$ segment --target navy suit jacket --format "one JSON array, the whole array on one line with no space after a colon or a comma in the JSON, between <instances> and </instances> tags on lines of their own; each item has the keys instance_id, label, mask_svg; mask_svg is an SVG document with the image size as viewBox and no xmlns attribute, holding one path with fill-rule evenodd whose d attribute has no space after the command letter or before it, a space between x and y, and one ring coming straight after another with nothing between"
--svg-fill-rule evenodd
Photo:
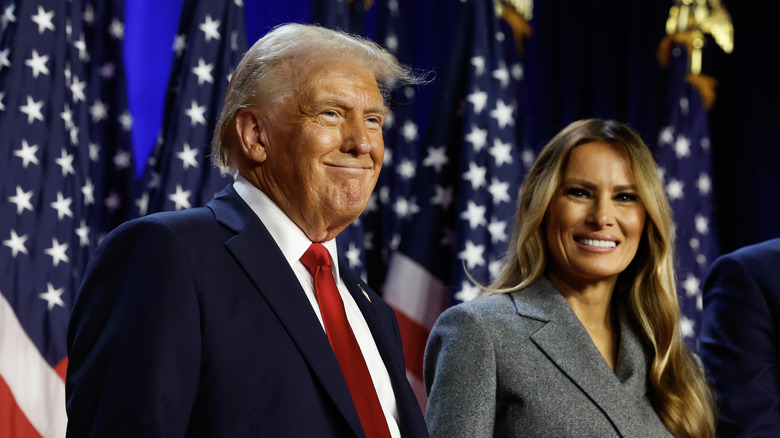
<instances>
[{"instance_id":1,"label":"navy suit jacket","mask_svg":"<svg viewBox=\"0 0 780 438\"><path fill-rule=\"evenodd\" d=\"M748 437L780 437L780 238L746 247L721 257L712 265L704 285L702 332L700 338L701 358L717 391L719 408L718 436L722 438L741 436Z\"/></svg>"},{"instance_id":2,"label":"navy suit jacket","mask_svg":"<svg viewBox=\"0 0 780 438\"><path fill-rule=\"evenodd\" d=\"M156 214L125 223L107 236L92 257L74 306L68 333L69 361L66 385L69 437L99 436L176 437L218 436L223 437L363 437L363 432L344 377L325 334L298 281L267 229L230 185L205 207L178 212ZM403 437L428 437L421 411L406 378L400 335L392 309L341 263L340 273L364 315L391 378L400 416L399 424Z\"/></svg>"}]
</instances>

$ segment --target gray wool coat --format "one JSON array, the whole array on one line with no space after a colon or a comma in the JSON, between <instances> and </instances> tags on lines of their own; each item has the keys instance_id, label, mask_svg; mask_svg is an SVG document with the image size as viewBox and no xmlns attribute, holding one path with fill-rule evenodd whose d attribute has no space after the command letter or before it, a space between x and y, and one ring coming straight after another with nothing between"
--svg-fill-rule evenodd
<instances>
[{"instance_id":1,"label":"gray wool coat","mask_svg":"<svg viewBox=\"0 0 780 438\"><path fill-rule=\"evenodd\" d=\"M529 437L666 437L672 436L653 409L647 396L648 384L646 375L650 358L640 339L639 334L624 312L620 311L620 341L617 366L613 372L568 304L547 279L542 278L530 287L516 293L495 295L454 306L439 316L427 344L424 360L424 376L428 399L426 421L432 438Z\"/></svg>"}]
</instances>

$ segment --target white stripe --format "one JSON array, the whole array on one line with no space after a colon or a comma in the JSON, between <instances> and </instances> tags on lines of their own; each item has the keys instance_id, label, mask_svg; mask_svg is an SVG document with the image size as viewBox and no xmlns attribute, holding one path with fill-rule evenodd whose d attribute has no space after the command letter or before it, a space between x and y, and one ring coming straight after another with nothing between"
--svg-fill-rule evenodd
<instances>
[{"instance_id":1,"label":"white stripe","mask_svg":"<svg viewBox=\"0 0 780 438\"><path fill-rule=\"evenodd\" d=\"M45 438L59 438L65 436L67 421L65 406L65 383L41 355L20 324L11 306L0 292L0 375L8 385L18 406L36 430Z\"/></svg>"},{"instance_id":2,"label":"white stripe","mask_svg":"<svg viewBox=\"0 0 780 438\"><path fill-rule=\"evenodd\" d=\"M412 259L397 251L393 253L388 269L388 272L383 290L383 298L396 309L430 331L438 317L449 305L449 289L440 281Z\"/></svg>"}]
</instances>

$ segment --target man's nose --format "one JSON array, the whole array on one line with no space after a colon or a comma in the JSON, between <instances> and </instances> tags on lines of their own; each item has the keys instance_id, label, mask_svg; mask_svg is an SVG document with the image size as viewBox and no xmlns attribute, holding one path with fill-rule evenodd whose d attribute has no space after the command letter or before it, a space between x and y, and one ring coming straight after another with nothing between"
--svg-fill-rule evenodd
<instances>
[{"instance_id":1,"label":"man's nose","mask_svg":"<svg viewBox=\"0 0 780 438\"><path fill-rule=\"evenodd\" d=\"M374 146L372 142L365 121L356 117L354 120L350 120L345 124L342 142L342 151L360 155L369 153Z\"/></svg>"}]
</instances>

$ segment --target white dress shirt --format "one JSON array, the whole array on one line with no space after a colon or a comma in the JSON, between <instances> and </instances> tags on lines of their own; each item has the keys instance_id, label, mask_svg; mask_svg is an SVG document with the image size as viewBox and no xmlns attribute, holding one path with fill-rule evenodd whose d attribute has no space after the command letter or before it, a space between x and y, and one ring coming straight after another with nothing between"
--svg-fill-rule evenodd
<instances>
[{"instance_id":1,"label":"white dress shirt","mask_svg":"<svg viewBox=\"0 0 780 438\"><path fill-rule=\"evenodd\" d=\"M324 325L314 289L312 276L300 260L312 243L301 229L264 193L238 174L233 185L236 191L261 220L281 250L285 258L298 279L323 329ZM348 321L356 338L365 360L387 421L391 436L397 438L401 436L398 424L398 412L391 380L366 321L339 273L336 239L322 243L330 254L333 272L345 309Z\"/></svg>"}]
</instances>

